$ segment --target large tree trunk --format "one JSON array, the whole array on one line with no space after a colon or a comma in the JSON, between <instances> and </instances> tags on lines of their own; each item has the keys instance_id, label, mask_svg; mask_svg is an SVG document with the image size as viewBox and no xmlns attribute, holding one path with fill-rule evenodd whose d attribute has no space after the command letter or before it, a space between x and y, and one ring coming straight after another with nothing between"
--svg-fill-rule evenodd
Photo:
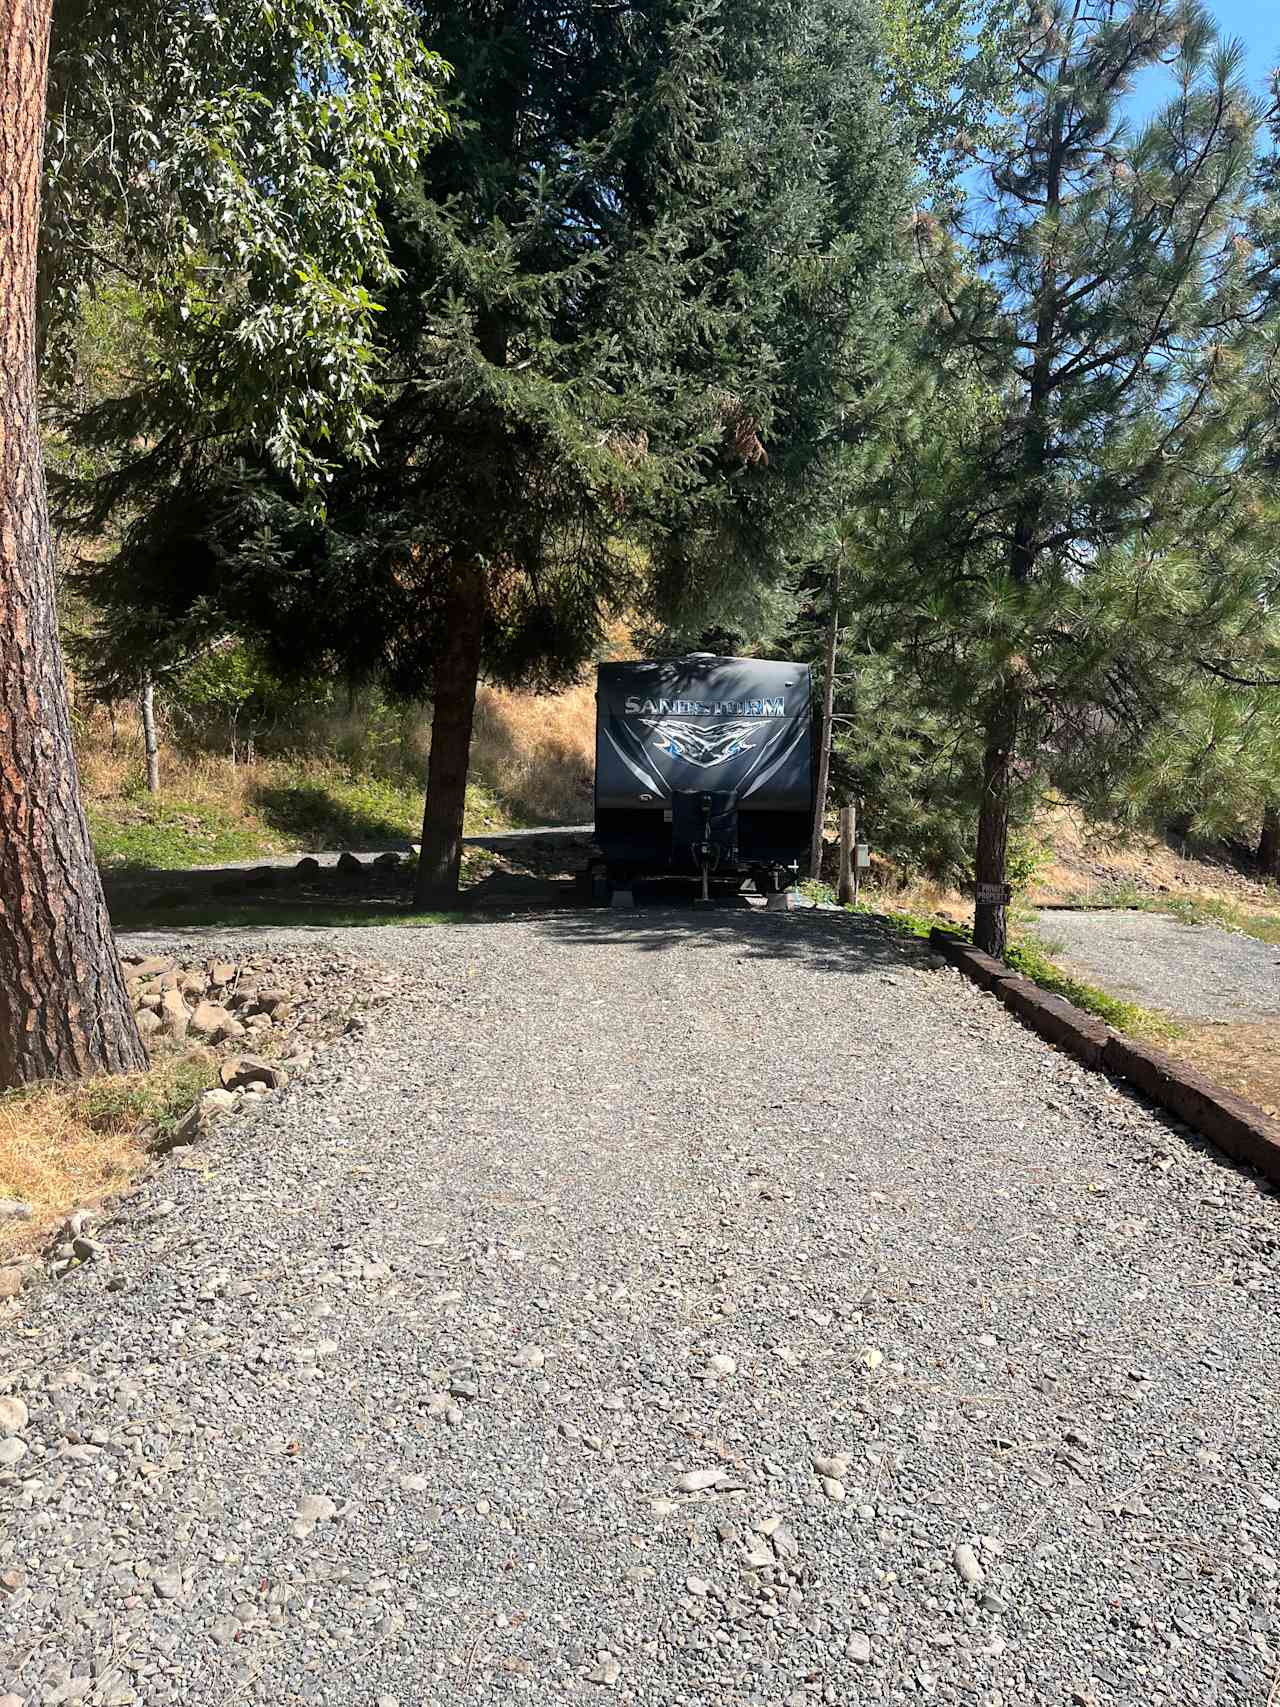
<instances>
[{"instance_id":1,"label":"large tree trunk","mask_svg":"<svg viewBox=\"0 0 1280 1707\"><path fill-rule=\"evenodd\" d=\"M147 1062L124 986L79 794L65 678L56 622L52 550L38 428L35 356L35 279L45 95L51 0L0 0L0 1089L47 1079L142 1068Z\"/></svg>"},{"instance_id":2,"label":"large tree trunk","mask_svg":"<svg viewBox=\"0 0 1280 1707\"><path fill-rule=\"evenodd\" d=\"M831 602L825 649L825 675L822 717L811 840L810 877L815 880L821 879L823 840L828 794L833 731L836 659L839 627L839 571L833 571L830 596Z\"/></svg>"},{"instance_id":3,"label":"large tree trunk","mask_svg":"<svg viewBox=\"0 0 1280 1707\"><path fill-rule=\"evenodd\" d=\"M434 673L434 702L426 803L415 899L419 908L448 907L457 903L469 759L487 603L486 577L482 567L470 562L457 567L449 597L445 648Z\"/></svg>"},{"instance_id":4,"label":"large tree trunk","mask_svg":"<svg viewBox=\"0 0 1280 1707\"><path fill-rule=\"evenodd\" d=\"M1006 690L994 707L986 723L983 772L983 786L979 809L975 874L976 881L974 935L975 946L998 958L1003 958L1007 944L1007 921L1006 880L1008 833L1020 703L1015 692Z\"/></svg>"},{"instance_id":5,"label":"large tree trunk","mask_svg":"<svg viewBox=\"0 0 1280 1707\"><path fill-rule=\"evenodd\" d=\"M1257 853L1258 862L1262 876L1280 880L1280 805L1273 803L1267 805L1264 811L1261 833Z\"/></svg>"}]
</instances>

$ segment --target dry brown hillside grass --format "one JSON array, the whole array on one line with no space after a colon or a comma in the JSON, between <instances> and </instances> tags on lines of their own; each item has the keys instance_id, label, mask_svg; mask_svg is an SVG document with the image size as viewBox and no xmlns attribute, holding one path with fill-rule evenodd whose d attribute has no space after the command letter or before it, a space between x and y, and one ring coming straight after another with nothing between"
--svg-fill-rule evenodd
<instances>
[{"instance_id":1,"label":"dry brown hillside grass","mask_svg":"<svg viewBox=\"0 0 1280 1707\"><path fill-rule=\"evenodd\" d=\"M265 733L249 758L185 744L166 731L160 744L161 793L154 798L145 792L142 737L135 717L124 707L113 721L101 712L82 713L77 742L86 801L100 861L112 865L171 867L249 860L300 850L401 845L420 834L430 734L429 708L381 708L312 716L296 728ZM529 695L482 687L478 701L466 828L474 834L525 825L587 822L593 814L594 672L561 694Z\"/></svg>"},{"instance_id":2,"label":"dry brown hillside grass","mask_svg":"<svg viewBox=\"0 0 1280 1707\"><path fill-rule=\"evenodd\" d=\"M489 688L481 690L472 747L472 774L500 797L518 805L521 816L535 823L579 823L592 817L595 755L595 681L586 680L558 695L532 696Z\"/></svg>"},{"instance_id":3,"label":"dry brown hillside grass","mask_svg":"<svg viewBox=\"0 0 1280 1707\"><path fill-rule=\"evenodd\" d=\"M1047 809L1037 825L1037 837L1050 848L1050 856L1037 874L1028 896L1032 904L1058 902L1084 906L1110 898L1118 890L1132 889L1151 897L1224 897L1274 902L1276 892L1247 871L1239 869L1224 852L1192 844L1185 850L1153 835L1137 833L1122 837L1103 828L1086 826L1070 810L1060 806Z\"/></svg>"}]
</instances>

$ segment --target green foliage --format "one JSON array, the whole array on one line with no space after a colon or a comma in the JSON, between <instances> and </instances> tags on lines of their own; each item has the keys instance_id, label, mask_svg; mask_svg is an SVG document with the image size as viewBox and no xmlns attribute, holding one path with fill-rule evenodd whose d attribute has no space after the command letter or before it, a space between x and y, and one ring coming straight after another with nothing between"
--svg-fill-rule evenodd
<instances>
[{"instance_id":1,"label":"green foliage","mask_svg":"<svg viewBox=\"0 0 1280 1707\"><path fill-rule=\"evenodd\" d=\"M149 331L145 383L126 403L103 403L100 438L115 436L122 459L139 453L158 463L181 461L193 439L252 440L292 475L309 478L332 450L366 448L374 383L372 336L376 289L392 276L377 204L388 180L408 169L443 130L442 61L422 45L416 14L398 0L242 0L234 6L143 0L108 8L86 0L66 0L55 8L45 161L43 302L49 355L63 373L83 292L105 274L130 280L145 302Z\"/></svg>"},{"instance_id":2,"label":"green foliage","mask_svg":"<svg viewBox=\"0 0 1280 1707\"><path fill-rule=\"evenodd\" d=\"M950 226L923 214L915 227L921 269L934 298L936 391L905 412L885 481L867 486L853 520L874 547L851 557L849 670L870 676L864 702L889 706L884 793L906 795L953 833L981 808L1025 827L1050 785L1093 816L1114 816L1153 767L1204 671L1246 656L1260 610L1275 602L1276 506L1244 448L1258 403L1259 342L1272 318L1276 259L1255 173L1258 114L1197 5L1123 3L1095 15L1057 0L1018 22L1016 114L996 145L978 151L970 203ZM1125 122L1124 100L1143 67L1167 66L1176 90L1169 108L1136 134ZM875 792L875 719L854 705L846 747ZM894 826L909 847L920 830Z\"/></svg>"},{"instance_id":3,"label":"green foliage","mask_svg":"<svg viewBox=\"0 0 1280 1707\"><path fill-rule=\"evenodd\" d=\"M464 568L484 569L483 671L494 681L547 688L570 680L619 614L651 607L672 624L753 616L836 509L843 441L865 438L884 402L878 382L892 317L884 308L909 181L882 92L882 44L869 0L760 0L740 6L602 8L588 0L498 13L478 3L419 9L423 34L457 69L452 132L398 179L383 209L396 278L380 287L378 461L340 460L327 486L324 512L256 446L175 465L149 455L89 489L62 488L65 516L133 515L116 556L86 567L78 586L101 609L99 674L199 649L229 632L250 640L287 677L328 669L415 699L432 693L450 627L450 596ZM89 437L119 422L98 413L80 423Z\"/></svg>"},{"instance_id":4,"label":"green foliage","mask_svg":"<svg viewBox=\"0 0 1280 1707\"><path fill-rule=\"evenodd\" d=\"M192 660L170 670L161 679L163 702L175 729L195 743L211 747L224 743L234 758L242 738L254 744L272 726L296 727L300 711L309 706L313 710L329 700L327 683L287 683L272 669L259 651L241 644L228 642L208 648ZM78 645L77 653L93 655L93 640Z\"/></svg>"},{"instance_id":5,"label":"green foliage","mask_svg":"<svg viewBox=\"0 0 1280 1707\"><path fill-rule=\"evenodd\" d=\"M95 853L101 866L167 869L243 861L279 851L279 843L258 825L246 823L229 808L212 806L209 802L171 798L152 798L141 791L120 801L88 801L86 808Z\"/></svg>"},{"instance_id":6,"label":"green foliage","mask_svg":"<svg viewBox=\"0 0 1280 1707\"><path fill-rule=\"evenodd\" d=\"M954 193L956 176L974 150L990 142L1000 114L1012 100L1015 73L1013 55L1016 0L882 0L888 80L886 98L906 119L925 186L935 197Z\"/></svg>"},{"instance_id":7,"label":"green foliage","mask_svg":"<svg viewBox=\"0 0 1280 1707\"><path fill-rule=\"evenodd\" d=\"M97 1131L117 1131L129 1127L152 1127L160 1142L171 1136L179 1120L209 1085L213 1067L212 1057L204 1052L192 1052L184 1055L159 1058L147 1073L91 1080L81 1088L80 1099L85 1119Z\"/></svg>"},{"instance_id":8,"label":"green foliage","mask_svg":"<svg viewBox=\"0 0 1280 1707\"><path fill-rule=\"evenodd\" d=\"M1178 718L1162 720L1152 731L1126 784L1115 814L1118 821L1158 827L1178 819L1189 820L1192 834L1256 842L1265 806L1280 799L1280 687L1235 685L1201 672L1181 696ZM1280 656L1280 641L1272 615L1259 606L1252 631L1260 652L1269 646ZM1264 654L1258 661L1264 670L1268 667ZM1249 668L1246 660L1236 660L1240 668Z\"/></svg>"},{"instance_id":9,"label":"green foliage","mask_svg":"<svg viewBox=\"0 0 1280 1707\"><path fill-rule=\"evenodd\" d=\"M1040 874L1053 858L1053 850L1041 837L1025 832L1017 832L1010 836L1006 866L1007 878L1016 894L1024 893L1036 883Z\"/></svg>"}]
</instances>

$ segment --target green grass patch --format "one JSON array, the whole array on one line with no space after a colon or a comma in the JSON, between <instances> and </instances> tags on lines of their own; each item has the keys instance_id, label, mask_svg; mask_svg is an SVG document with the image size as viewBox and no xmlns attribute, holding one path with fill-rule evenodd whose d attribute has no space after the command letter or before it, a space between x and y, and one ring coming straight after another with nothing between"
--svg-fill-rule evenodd
<instances>
[{"instance_id":1,"label":"green grass patch","mask_svg":"<svg viewBox=\"0 0 1280 1707\"><path fill-rule=\"evenodd\" d=\"M158 1056L147 1074L90 1080L81 1090L81 1106L84 1119L95 1130L103 1132L154 1126L160 1138L170 1137L179 1120L209 1085L216 1081L216 1063L213 1055L198 1050L181 1056Z\"/></svg>"},{"instance_id":2,"label":"green grass patch","mask_svg":"<svg viewBox=\"0 0 1280 1707\"><path fill-rule=\"evenodd\" d=\"M1180 1035L1181 1028L1165 1015L1110 995L1104 990L1070 974L1055 963L1045 945L1031 938L1026 938L1008 947L1006 960L1009 965L1051 993L1058 995L1099 1018L1119 1032L1145 1039L1172 1038Z\"/></svg>"},{"instance_id":3,"label":"green grass patch","mask_svg":"<svg viewBox=\"0 0 1280 1707\"><path fill-rule=\"evenodd\" d=\"M348 847L375 847L401 843L420 834L424 798L418 786L377 777L358 777L337 773L321 778L310 776L298 781L273 780L253 787L250 796L251 805L265 825L285 838L289 846L321 850Z\"/></svg>"},{"instance_id":4,"label":"green grass patch","mask_svg":"<svg viewBox=\"0 0 1280 1707\"><path fill-rule=\"evenodd\" d=\"M1280 944L1280 908L1260 911L1251 910L1225 897L1153 895L1132 884L1123 883L1112 886L1097 896L1064 910L1133 910L1170 916L1187 925L1210 926L1249 936L1270 944Z\"/></svg>"},{"instance_id":5,"label":"green grass patch","mask_svg":"<svg viewBox=\"0 0 1280 1707\"><path fill-rule=\"evenodd\" d=\"M279 844L261 824L247 823L230 810L203 802L144 797L93 801L86 806L91 834L99 864L110 867L133 866L160 869L178 869L252 859L279 851Z\"/></svg>"},{"instance_id":6,"label":"green grass patch","mask_svg":"<svg viewBox=\"0 0 1280 1707\"><path fill-rule=\"evenodd\" d=\"M292 777L280 762L259 769L242 768L237 798L192 798L177 794L152 797L133 788L120 795L91 800L86 808L98 863L107 868L180 870L260 859L291 852L400 847L420 836L423 808L422 786L414 780L355 775L342 770L320 771L313 765ZM474 782L468 787L465 829L468 834L496 833L519 825L494 792Z\"/></svg>"}]
</instances>

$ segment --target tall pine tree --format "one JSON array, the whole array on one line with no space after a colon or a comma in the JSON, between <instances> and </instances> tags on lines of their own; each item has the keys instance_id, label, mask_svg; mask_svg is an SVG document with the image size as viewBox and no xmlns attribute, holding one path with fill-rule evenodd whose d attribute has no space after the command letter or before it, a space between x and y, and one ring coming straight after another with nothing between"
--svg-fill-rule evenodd
<instances>
[{"instance_id":1,"label":"tall pine tree","mask_svg":"<svg viewBox=\"0 0 1280 1707\"><path fill-rule=\"evenodd\" d=\"M1003 147L980 158L981 183L954 235L920 220L920 259L937 297L947 340L966 356L998 402L940 474L933 496L911 520L911 541L882 597L912 655L961 684L978 726L982 771L977 828L975 939L990 952L1004 952L1007 838L1011 814L1036 795L1050 769L1096 789L1158 717L1181 655L1247 603L1248 569L1238 548L1249 524L1246 479L1223 479L1248 417L1237 345L1268 311L1272 257L1258 246L1255 199L1258 108L1239 81L1239 50L1220 45L1196 0L1060 0L1027 8L1018 36L1018 110ZM1140 74L1165 66L1176 91L1165 111L1134 131L1124 103ZM1198 562L1193 543L1211 535L1225 544L1217 564Z\"/></svg>"}]
</instances>

